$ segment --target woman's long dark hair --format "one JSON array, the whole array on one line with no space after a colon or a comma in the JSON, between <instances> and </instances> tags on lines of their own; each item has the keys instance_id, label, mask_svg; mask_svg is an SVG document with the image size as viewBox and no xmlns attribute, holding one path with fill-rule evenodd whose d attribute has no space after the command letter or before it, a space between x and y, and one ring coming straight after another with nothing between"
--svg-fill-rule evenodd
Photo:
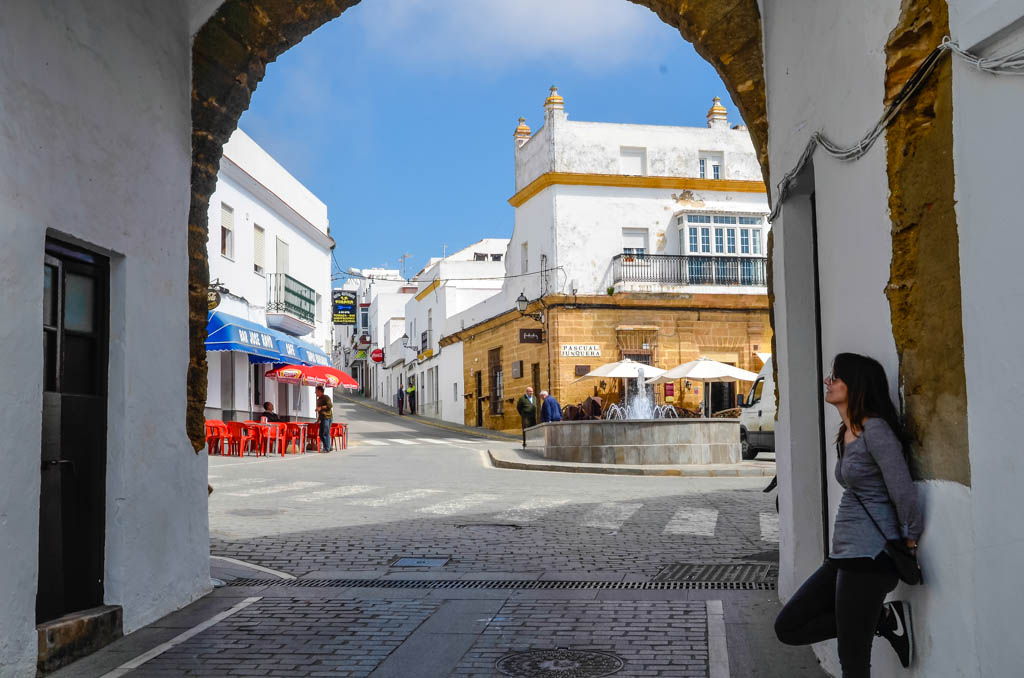
<instances>
[{"instance_id":1,"label":"woman's long dark hair","mask_svg":"<svg viewBox=\"0 0 1024 678\"><path fill-rule=\"evenodd\" d=\"M847 415L855 434L860 433L864 420L870 417L880 418L886 422L903 445L904 457L907 452L906 436L897 410L890 397L886 374L881 364L872 358L854 353L840 353L834 358L832 375L846 384L848 393ZM840 426L836 439L837 447L841 455L844 449L844 441L847 428L845 422Z\"/></svg>"}]
</instances>

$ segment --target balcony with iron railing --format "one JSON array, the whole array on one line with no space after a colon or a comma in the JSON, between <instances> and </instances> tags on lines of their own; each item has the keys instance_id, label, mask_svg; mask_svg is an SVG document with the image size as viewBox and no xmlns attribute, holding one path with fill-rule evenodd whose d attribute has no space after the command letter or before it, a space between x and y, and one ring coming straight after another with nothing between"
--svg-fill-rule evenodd
<instances>
[{"instance_id":1,"label":"balcony with iron railing","mask_svg":"<svg viewBox=\"0 0 1024 678\"><path fill-rule=\"evenodd\" d=\"M267 275L268 299L266 311L268 326L297 336L307 335L314 330L316 319L316 294L314 290L287 274L281 273L272 273Z\"/></svg>"},{"instance_id":2,"label":"balcony with iron railing","mask_svg":"<svg viewBox=\"0 0 1024 678\"><path fill-rule=\"evenodd\" d=\"M715 286L738 287L762 287L767 285L766 270L767 259L763 257L630 254L618 254L612 259L612 283L619 288L626 284L641 284L652 291L658 291L659 286Z\"/></svg>"}]
</instances>

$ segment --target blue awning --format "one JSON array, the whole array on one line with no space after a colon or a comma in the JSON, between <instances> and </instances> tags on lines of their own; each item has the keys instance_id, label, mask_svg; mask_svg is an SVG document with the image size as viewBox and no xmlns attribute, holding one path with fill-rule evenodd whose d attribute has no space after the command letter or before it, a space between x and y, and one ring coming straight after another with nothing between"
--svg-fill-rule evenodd
<instances>
[{"instance_id":1,"label":"blue awning","mask_svg":"<svg viewBox=\"0 0 1024 678\"><path fill-rule=\"evenodd\" d=\"M278 348L273 331L252 321L218 311L208 311L208 318L206 347L207 351L237 351L249 354L249 360L254 363L281 362L288 362L289 358L283 357Z\"/></svg>"},{"instance_id":2,"label":"blue awning","mask_svg":"<svg viewBox=\"0 0 1024 678\"><path fill-rule=\"evenodd\" d=\"M325 351L308 342L293 338L289 338L298 347L301 359L310 365L316 365L331 366L331 362L330 358Z\"/></svg>"}]
</instances>

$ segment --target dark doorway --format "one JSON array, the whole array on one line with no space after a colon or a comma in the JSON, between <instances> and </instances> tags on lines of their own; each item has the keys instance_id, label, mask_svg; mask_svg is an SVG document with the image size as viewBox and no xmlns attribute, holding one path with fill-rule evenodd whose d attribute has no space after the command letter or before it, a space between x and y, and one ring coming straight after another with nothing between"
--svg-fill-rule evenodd
<instances>
[{"instance_id":1,"label":"dark doorway","mask_svg":"<svg viewBox=\"0 0 1024 678\"><path fill-rule=\"evenodd\" d=\"M36 608L36 623L48 621L68 613L102 605L103 599L107 409L107 377L109 314L109 261L104 257L48 239L44 267L44 295L43 324L44 366L39 541L39 575Z\"/></svg>"},{"instance_id":2,"label":"dark doorway","mask_svg":"<svg viewBox=\"0 0 1024 678\"><path fill-rule=\"evenodd\" d=\"M531 363L531 383L534 389L535 394L539 394L542 389L540 381L540 363Z\"/></svg>"},{"instance_id":3,"label":"dark doorway","mask_svg":"<svg viewBox=\"0 0 1024 678\"><path fill-rule=\"evenodd\" d=\"M482 371L477 371L474 373L475 383L475 388L474 393L476 404L475 411L476 419L475 426L479 427L483 427L483 400L484 402L483 388Z\"/></svg>"},{"instance_id":4,"label":"dark doorway","mask_svg":"<svg viewBox=\"0 0 1024 678\"><path fill-rule=\"evenodd\" d=\"M708 384L709 390L710 410L709 414L713 414L720 411L736 407L736 386L735 382L713 382Z\"/></svg>"}]
</instances>

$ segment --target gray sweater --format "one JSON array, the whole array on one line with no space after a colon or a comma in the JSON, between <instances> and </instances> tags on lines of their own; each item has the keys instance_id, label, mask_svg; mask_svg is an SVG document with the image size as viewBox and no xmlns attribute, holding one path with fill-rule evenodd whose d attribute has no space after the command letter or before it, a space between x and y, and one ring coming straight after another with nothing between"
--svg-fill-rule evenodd
<instances>
[{"instance_id":1,"label":"gray sweater","mask_svg":"<svg viewBox=\"0 0 1024 678\"><path fill-rule=\"evenodd\" d=\"M913 482L898 439L884 419L870 418L864 421L864 429L857 439L847 445L836 466L835 477L844 489L835 522L831 558L874 558L883 550L886 540L905 538L919 539L923 527L918 505L917 489ZM865 511L865 507L885 533L884 539ZM864 506L858 502L852 491L856 492Z\"/></svg>"}]
</instances>

